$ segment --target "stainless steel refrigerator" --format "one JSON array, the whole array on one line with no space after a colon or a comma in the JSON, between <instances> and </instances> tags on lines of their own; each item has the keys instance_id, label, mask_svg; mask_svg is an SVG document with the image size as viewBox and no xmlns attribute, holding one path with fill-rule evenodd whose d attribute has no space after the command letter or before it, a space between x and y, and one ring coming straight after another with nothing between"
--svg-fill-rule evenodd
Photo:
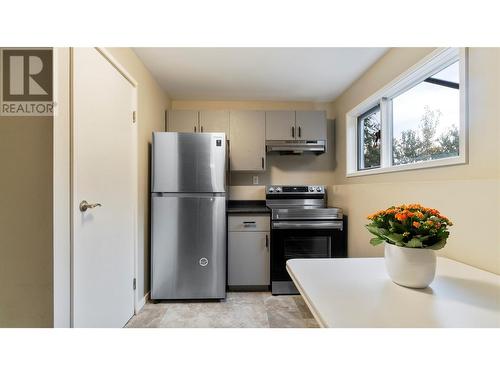
<instances>
[{"instance_id":1,"label":"stainless steel refrigerator","mask_svg":"<svg viewBox=\"0 0 500 375\"><path fill-rule=\"evenodd\" d=\"M224 133L184 133L159 132L153 133L152 152L151 221L151 299L225 299L226 273L226 196L225 192L226 144Z\"/></svg>"}]
</instances>

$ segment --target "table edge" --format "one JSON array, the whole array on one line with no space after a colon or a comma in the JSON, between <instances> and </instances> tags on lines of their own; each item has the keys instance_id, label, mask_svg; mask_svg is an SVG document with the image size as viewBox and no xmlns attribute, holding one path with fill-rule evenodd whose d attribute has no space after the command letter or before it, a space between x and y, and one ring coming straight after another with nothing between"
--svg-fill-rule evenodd
<instances>
[{"instance_id":1,"label":"table edge","mask_svg":"<svg viewBox=\"0 0 500 375\"><path fill-rule=\"evenodd\" d=\"M286 264L286 268L288 273L303 299L313 315L313 316L321 328L329 328L325 321L321 317L319 313L307 296L303 290L302 286L300 284L293 273L288 264Z\"/></svg>"}]
</instances>

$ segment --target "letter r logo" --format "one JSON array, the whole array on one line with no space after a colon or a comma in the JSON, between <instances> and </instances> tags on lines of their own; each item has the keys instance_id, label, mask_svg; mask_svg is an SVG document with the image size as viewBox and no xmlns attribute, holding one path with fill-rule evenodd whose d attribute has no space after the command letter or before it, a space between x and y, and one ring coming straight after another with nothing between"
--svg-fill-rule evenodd
<instances>
[{"instance_id":1,"label":"letter r logo","mask_svg":"<svg viewBox=\"0 0 500 375\"><path fill-rule=\"evenodd\" d=\"M21 49L4 49L2 56L3 92L3 100L20 102L27 101L52 101L53 86L52 77L52 50L36 49L27 50Z\"/></svg>"}]
</instances>

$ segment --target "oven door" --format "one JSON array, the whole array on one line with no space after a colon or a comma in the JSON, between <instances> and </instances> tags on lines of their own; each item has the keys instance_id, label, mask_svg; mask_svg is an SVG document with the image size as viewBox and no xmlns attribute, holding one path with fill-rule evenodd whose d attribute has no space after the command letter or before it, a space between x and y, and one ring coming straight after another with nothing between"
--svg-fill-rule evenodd
<instances>
[{"instance_id":1,"label":"oven door","mask_svg":"<svg viewBox=\"0 0 500 375\"><path fill-rule=\"evenodd\" d=\"M342 241L338 241L342 235L343 223L340 221L272 221L271 248L271 277L272 281L289 281L291 280L286 270L286 261L290 259L299 258L327 258L343 256L345 249L340 248Z\"/></svg>"}]
</instances>

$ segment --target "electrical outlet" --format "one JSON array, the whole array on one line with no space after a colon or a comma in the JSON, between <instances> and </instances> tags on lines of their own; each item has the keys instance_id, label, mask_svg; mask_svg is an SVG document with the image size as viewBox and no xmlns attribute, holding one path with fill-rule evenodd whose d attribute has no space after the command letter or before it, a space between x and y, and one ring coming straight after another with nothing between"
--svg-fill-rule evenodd
<instances>
[{"instance_id":1,"label":"electrical outlet","mask_svg":"<svg viewBox=\"0 0 500 375\"><path fill-rule=\"evenodd\" d=\"M253 176L252 179L254 185L258 185L259 183L259 177L257 176Z\"/></svg>"}]
</instances>

